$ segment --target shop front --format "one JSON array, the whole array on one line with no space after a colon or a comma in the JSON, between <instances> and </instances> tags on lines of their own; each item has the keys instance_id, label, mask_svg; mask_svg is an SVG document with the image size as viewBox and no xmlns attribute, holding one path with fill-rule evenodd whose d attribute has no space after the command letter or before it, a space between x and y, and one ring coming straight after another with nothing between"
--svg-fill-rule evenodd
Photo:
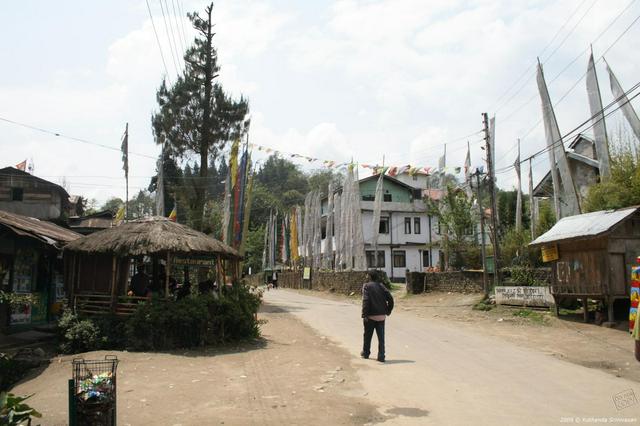
<instances>
[{"instance_id":1,"label":"shop front","mask_svg":"<svg viewBox=\"0 0 640 426\"><path fill-rule=\"evenodd\" d=\"M0 301L0 330L9 333L26 329L53 321L61 310L64 299L63 266L60 248L65 243L79 237L79 235L51 223L0 211L0 290L2 294Z\"/></svg>"}]
</instances>

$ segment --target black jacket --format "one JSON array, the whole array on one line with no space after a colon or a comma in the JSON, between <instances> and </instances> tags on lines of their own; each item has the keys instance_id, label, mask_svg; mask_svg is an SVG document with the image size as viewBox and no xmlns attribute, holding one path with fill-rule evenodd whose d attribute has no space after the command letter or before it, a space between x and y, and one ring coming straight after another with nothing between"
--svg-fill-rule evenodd
<instances>
[{"instance_id":1,"label":"black jacket","mask_svg":"<svg viewBox=\"0 0 640 426\"><path fill-rule=\"evenodd\" d=\"M363 285L362 293L363 297L362 302L362 319L372 315L390 315L394 306L394 301L392 296L388 289L381 283L377 282L368 282Z\"/></svg>"}]
</instances>

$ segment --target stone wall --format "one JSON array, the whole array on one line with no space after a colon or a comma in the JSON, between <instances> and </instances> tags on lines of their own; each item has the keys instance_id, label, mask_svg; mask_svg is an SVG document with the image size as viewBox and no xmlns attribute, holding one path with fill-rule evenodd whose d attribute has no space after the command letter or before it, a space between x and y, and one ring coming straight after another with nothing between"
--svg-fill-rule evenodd
<instances>
[{"instance_id":1,"label":"stone wall","mask_svg":"<svg viewBox=\"0 0 640 426\"><path fill-rule=\"evenodd\" d=\"M303 271L284 271L278 273L278 286L281 288L308 289L322 291L329 291L348 295L352 293L360 294L363 284L368 281L367 275L367 271L345 271L341 272L327 271L311 271L311 280L303 280ZM255 286L264 284L263 275L260 273L245 277L245 282L250 285Z\"/></svg>"},{"instance_id":2,"label":"stone wall","mask_svg":"<svg viewBox=\"0 0 640 426\"><path fill-rule=\"evenodd\" d=\"M450 272L425 273L415 272L409 272L407 275L407 285L406 292L412 294L418 294L427 291L457 292L461 293L482 292L483 288L482 272L472 271L454 271Z\"/></svg>"},{"instance_id":3,"label":"stone wall","mask_svg":"<svg viewBox=\"0 0 640 426\"><path fill-rule=\"evenodd\" d=\"M278 274L278 287L287 288L291 288L295 289L304 288L302 281L302 277L303 275L302 271L285 271Z\"/></svg>"},{"instance_id":4,"label":"stone wall","mask_svg":"<svg viewBox=\"0 0 640 426\"><path fill-rule=\"evenodd\" d=\"M246 284L251 286L256 287L263 284L264 282L264 275L261 273L255 273L257 274L247 275L243 278Z\"/></svg>"},{"instance_id":5,"label":"stone wall","mask_svg":"<svg viewBox=\"0 0 640 426\"><path fill-rule=\"evenodd\" d=\"M360 295L363 284L368 281L366 272L362 271L326 272L316 271L312 273L311 287L313 290L326 291L330 291L348 295L353 292Z\"/></svg>"}]
</instances>

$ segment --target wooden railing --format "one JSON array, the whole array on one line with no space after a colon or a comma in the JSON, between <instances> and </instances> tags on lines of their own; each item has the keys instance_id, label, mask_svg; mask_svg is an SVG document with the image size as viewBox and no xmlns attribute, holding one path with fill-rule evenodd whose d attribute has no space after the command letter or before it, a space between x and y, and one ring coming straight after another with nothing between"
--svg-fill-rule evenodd
<instances>
[{"instance_id":1,"label":"wooden railing","mask_svg":"<svg viewBox=\"0 0 640 426\"><path fill-rule=\"evenodd\" d=\"M79 314L90 315L102 315L113 314L127 316L132 314L140 302L148 302L148 299L144 297L128 296L119 296L112 300L112 296L103 294L77 294L74 298L74 311Z\"/></svg>"}]
</instances>

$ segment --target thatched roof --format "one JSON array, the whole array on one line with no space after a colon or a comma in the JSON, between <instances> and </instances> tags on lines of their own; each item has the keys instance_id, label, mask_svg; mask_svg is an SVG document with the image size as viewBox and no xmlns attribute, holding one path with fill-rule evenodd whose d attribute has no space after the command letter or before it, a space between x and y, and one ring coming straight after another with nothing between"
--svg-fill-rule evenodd
<instances>
[{"instance_id":1,"label":"thatched roof","mask_svg":"<svg viewBox=\"0 0 640 426\"><path fill-rule=\"evenodd\" d=\"M0 229L4 228L19 236L33 238L42 242L59 248L63 245L71 241L78 239L82 235L47 221L21 215L4 211L0 211Z\"/></svg>"},{"instance_id":2,"label":"thatched roof","mask_svg":"<svg viewBox=\"0 0 640 426\"><path fill-rule=\"evenodd\" d=\"M186 254L212 254L221 255L228 258L240 258L239 253L231 247L203 233L161 217L154 217L127 222L115 227L99 231L71 243L65 247L65 251L89 253L111 253L120 256L131 256L156 254L168 252Z\"/></svg>"}]
</instances>

